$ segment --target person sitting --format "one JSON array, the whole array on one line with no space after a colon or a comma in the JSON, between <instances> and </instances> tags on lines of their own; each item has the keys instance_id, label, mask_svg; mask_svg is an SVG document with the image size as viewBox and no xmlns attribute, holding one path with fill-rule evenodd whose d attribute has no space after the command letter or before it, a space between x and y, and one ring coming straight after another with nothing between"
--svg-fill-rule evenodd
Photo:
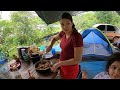
<instances>
[{"instance_id":1,"label":"person sitting","mask_svg":"<svg viewBox=\"0 0 120 90\"><path fill-rule=\"evenodd\" d=\"M112 54L109 59L106 65L106 71L105 72L101 72L94 77L93 79L120 79L120 52L115 52L117 53Z\"/></svg>"},{"instance_id":2,"label":"person sitting","mask_svg":"<svg viewBox=\"0 0 120 90\"><path fill-rule=\"evenodd\" d=\"M113 39L113 45L119 49L120 51L120 37L119 36L115 36Z\"/></svg>"}]
</instances>

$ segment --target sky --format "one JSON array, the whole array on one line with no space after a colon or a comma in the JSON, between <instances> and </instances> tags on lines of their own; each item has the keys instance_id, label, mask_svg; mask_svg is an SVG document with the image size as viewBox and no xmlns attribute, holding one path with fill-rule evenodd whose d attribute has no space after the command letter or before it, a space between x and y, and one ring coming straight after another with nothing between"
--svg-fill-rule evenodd
<instances>
[{"instance_id":1,"label":"sky","mask_svg":"<svg viewBox=\"0 0 120 90\"><path fill-rule=\"evenodd\" d=\"M2 11L2 15L1 16L3 20L9 20L10 18L10 11ZM0 12L1 12L1 11L0 10Z\"/></svg>"},{"instance_id":2,"label":"sky","mask_svg":"<svg viewBox=\"0 0 120 90\"><path fill-rule=\"evenodd\" d=\"M10 12L12 11L2 11L2 15L1 16L3 21L4 20L9 20L10 18ZM36 15L38 14L34 13L32 14ZM30 11L33 12L35 11ZM1 13L1 10L0 12Z\"/></svg>"}]
</instances>

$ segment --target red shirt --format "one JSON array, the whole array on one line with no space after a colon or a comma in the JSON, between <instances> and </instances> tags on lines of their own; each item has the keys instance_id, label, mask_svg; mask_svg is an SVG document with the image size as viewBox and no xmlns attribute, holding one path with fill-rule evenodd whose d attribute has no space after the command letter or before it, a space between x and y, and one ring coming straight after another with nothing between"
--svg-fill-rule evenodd
<instances>
[{"instance_id":1,"label":"red shirt","mask_svg":"<svg viewBox=\"0 0 120 90\"><path fill-rule=\"evenodd\" d=\"M61 40L60 46L62 50L60 56L60 60L62 61L74 58L74 47L82 47L83 45L83 40L81 34L76 31L78 30L73 30L73 31L70 37L68 38L66 38L66 36L64 32L62 30L59 34L59 35L62 39ZM79 65L77 64L75 65L61 66L61 74L62 78L65 78L68 79L66 78L71 79L77 78L76 77L79 71Z\"/></svg>"}]
</instances>

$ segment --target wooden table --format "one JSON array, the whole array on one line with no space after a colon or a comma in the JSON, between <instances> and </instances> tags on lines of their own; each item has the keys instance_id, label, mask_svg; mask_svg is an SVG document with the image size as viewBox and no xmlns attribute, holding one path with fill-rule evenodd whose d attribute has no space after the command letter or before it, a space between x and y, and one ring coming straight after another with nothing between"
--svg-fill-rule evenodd
<instances>
[{"instance_id":1,"label":"wooden table","mask_svg":"<svg viewBox=\"0 0 120 90\"><path fill-rule=\"evenodd\" d=\"M48 75L43 75L39 73L35 70L35 66L33 65L36 65L31 62L26 62L22 60L21 61L21 68L19 70L20 75L21 73L22 79L28 79L29 77L28 69L29 70L30 70L31 75L35 77L35 79L55 79L57 75L57 71L56 73L51 73ZM13 76L14 73L9 70L8 72L4 73L5 77L7 77L7 79L14 79L14 74ZM55 58L54 58L49 61L53 63L53 64L57 62L59 60ZM7 62L7 66L8 66L15 61L13 60L11 61L8 63Z\"/></svg>"}]
</instances>

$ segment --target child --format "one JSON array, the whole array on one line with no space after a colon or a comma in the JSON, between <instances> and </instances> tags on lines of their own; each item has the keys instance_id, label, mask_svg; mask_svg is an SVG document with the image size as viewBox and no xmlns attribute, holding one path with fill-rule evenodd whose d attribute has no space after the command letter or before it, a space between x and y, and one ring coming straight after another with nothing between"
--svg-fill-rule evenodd
<instances>
[{"instance_id":1,"label":"child","mask_svg":"<svg viewBox=\"0 0 120 90\"><path fill-rule=\"evenodd\" d=\"M120 52L115 52L117 53L112 54L107 63L106 67L106 71L104 72L102 72L95 76L93 79L120 79Z\"/></svg>"}]
</instances>

